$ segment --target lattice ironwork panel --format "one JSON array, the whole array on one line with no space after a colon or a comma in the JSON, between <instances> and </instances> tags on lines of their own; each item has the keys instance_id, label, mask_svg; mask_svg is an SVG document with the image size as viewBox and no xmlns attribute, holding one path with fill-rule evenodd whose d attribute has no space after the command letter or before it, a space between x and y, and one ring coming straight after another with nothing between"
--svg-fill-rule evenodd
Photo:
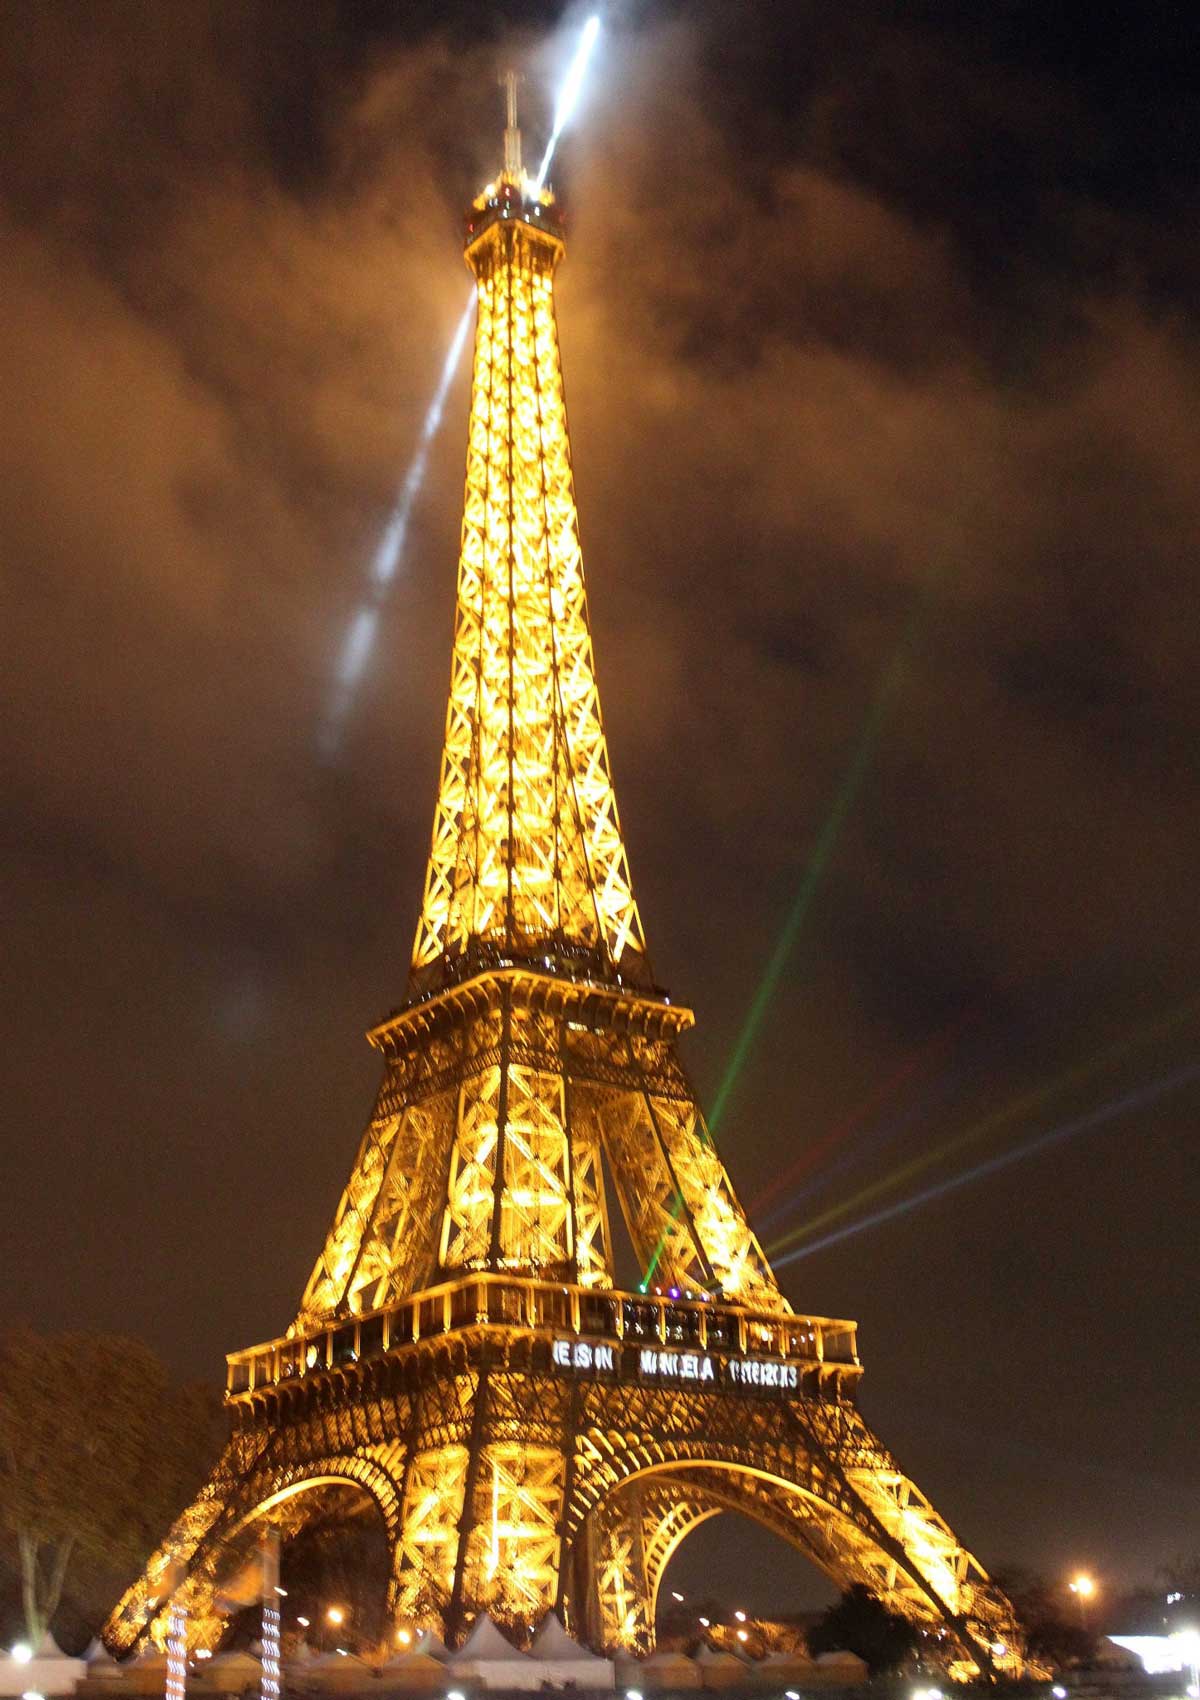
<instances>
[{"instance_id":1,"label":"lattice ironwork panel","mask_svg":"<svg viewBox=\"0 0 1200 1700\"><path fill-rule=\"evenodd\" d=\"M449 706L430 857L413 960L417 972L440 958L464 957L477 941L530 949L545 941L601 951L614 966L644 955L644 942L622 842L596 685L571 470L552 281L562 244L522 224L495 223L468 255L477 279L477 315L462 535Z\"/></svg>"}]
</instances>

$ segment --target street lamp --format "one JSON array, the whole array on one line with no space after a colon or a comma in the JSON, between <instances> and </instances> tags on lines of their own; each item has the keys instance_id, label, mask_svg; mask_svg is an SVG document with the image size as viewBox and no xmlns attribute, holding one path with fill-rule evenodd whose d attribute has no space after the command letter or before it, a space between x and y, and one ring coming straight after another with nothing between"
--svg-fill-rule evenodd
<instances>
[{"instance_id":1,"label":"street lamp","mask_svg":"<svg viewBox=\"0 0 1200 1700\"><path fill-rule=\"evenodd\" d=\"M326 1613L326 1620L332 1625L339 1626L343 1624L345 1620L345 1613L342 1607L336 1606L330 1606Z\"/></svg>"},{"instance_id":2,"label":"street lamp","mask_svg":"<svg viewBox=\"0 0 1200 1700\"><path fill-rule=\"evenodd\" d=\"M1087 1603L1095 1596L1097 1589L1096 1581L1088 1574L1080 1572L1068 1584L1070 1592L1075 1595L1079 1608L1080 1626L1087 1629Z\"/></svg>"}]
</instances>

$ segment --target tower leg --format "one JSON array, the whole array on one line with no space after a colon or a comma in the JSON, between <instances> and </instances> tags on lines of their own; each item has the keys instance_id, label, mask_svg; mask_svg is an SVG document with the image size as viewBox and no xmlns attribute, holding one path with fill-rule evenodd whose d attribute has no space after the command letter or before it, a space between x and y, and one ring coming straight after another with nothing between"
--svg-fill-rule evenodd
<instances>
[{"instance_id":1,"label":"tower leg","mask_svg":"<svg viewBox=\"0 0 1200 1700\"><path fill-rule=\"evenodd\" d=\"M602 1505L588 1518L580 1545L584 1552L586 1575L581 1578L582 1596L585 1600L589 1642L611 1654L620 1651L647 1653L653 1644L653 1627L648 1608L649 1601L643 1533L642 1491L635 1486Z\"/></svg>"}]
</instances>

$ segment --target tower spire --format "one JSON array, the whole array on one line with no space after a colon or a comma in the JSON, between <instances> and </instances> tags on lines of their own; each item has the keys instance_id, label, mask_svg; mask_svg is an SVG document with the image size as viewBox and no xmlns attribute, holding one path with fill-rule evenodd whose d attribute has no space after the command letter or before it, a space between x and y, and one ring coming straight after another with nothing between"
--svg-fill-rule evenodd
<instances>
[{"instance_id":1,"label":"tower spire","mask_svg":"<svg viewBox=\"0 0 1200 1700\"><path fill-rule=\"evenodd\" d=\"M517 98L518 78L517 73L510 69L505 74L502 81L506 94L506 127L504 135L504 179L519 189L523 188L523 174L521 148L521 138L518 122Z\"/></svg>"},{"instance_id":2,"label":"tower spire","mask_svg":"<svg viewBox=\"0 0 1200 1700\"><path fill-rule=\"evenodd\" d=\"M570 456L553 288L564 246L551 193L527 186L521 170L515 75L506 77L505 170L474 202L467 221L466 263L476 279L477 318L451 685L441 772L423 904L412 959L411 993L420 997L504 958L645 986L652 982L618 817L596 681Z\"/></svg>"}]
</instances>

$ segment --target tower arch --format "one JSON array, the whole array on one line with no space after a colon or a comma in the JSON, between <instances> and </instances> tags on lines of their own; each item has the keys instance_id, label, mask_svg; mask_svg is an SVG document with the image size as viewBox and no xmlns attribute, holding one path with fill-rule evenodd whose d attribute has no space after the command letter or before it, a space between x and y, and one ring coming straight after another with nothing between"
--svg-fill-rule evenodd
<instances>
[{"instance_id":1,"label":"tower arch","mask_svg":"<svg viewBox=\"0 0 1200 1700\"><path fill-rule=\"evenodd\" d=\"M131 1648L143 1639L165 1647L168 1599L187 1610L190 1645L215 1650L239 1601L235 1596L254 1588L248 1572L260 1534L268 1527L277 1530L285 1542L294 1538L334 1493L375 1509L388 1556L389 1579L400 1525L400 1487L382 1460L360 1452L313 1455L302 1463L295 1454L245 1464L244 1450L237 1435L224 1452L207 1490L183 1512L147 1569L143 1582L149 1594L144 1620L124 1643ZM107 1627L110 1633L122 1625L119 1607ZM385 1610L392 1611L394 1582L389 1580Z\"/></svg>"},{"instance_id":2,"label":"tower arch","mask_svg":"<svg viewBox=\"0 0 1200 1700\"><path fill-rule=\"evenodd\" d=\"M702 1437L631 1449L624 1462L592 1475L574 1507L573 1573L577 1580L576 1611L580 1630L608 1649L647 1650L653 1641L658 1592L669 1558L694 1527L722 1510L742 1514L784 1539L842 1590L860 1582L891 1608L933 1633L952 1634L965 1663L982 1658L1012 1630L1008 1602L929 1505L918 1497L902 1505L894 1495L887 1506L879 1494L865 1494L841 1469L814 1455L802 1459L792 1447L772 1445L765 1435L751 1433L744 1444L706 1442Z\"/></svg>"}]
</instances>

